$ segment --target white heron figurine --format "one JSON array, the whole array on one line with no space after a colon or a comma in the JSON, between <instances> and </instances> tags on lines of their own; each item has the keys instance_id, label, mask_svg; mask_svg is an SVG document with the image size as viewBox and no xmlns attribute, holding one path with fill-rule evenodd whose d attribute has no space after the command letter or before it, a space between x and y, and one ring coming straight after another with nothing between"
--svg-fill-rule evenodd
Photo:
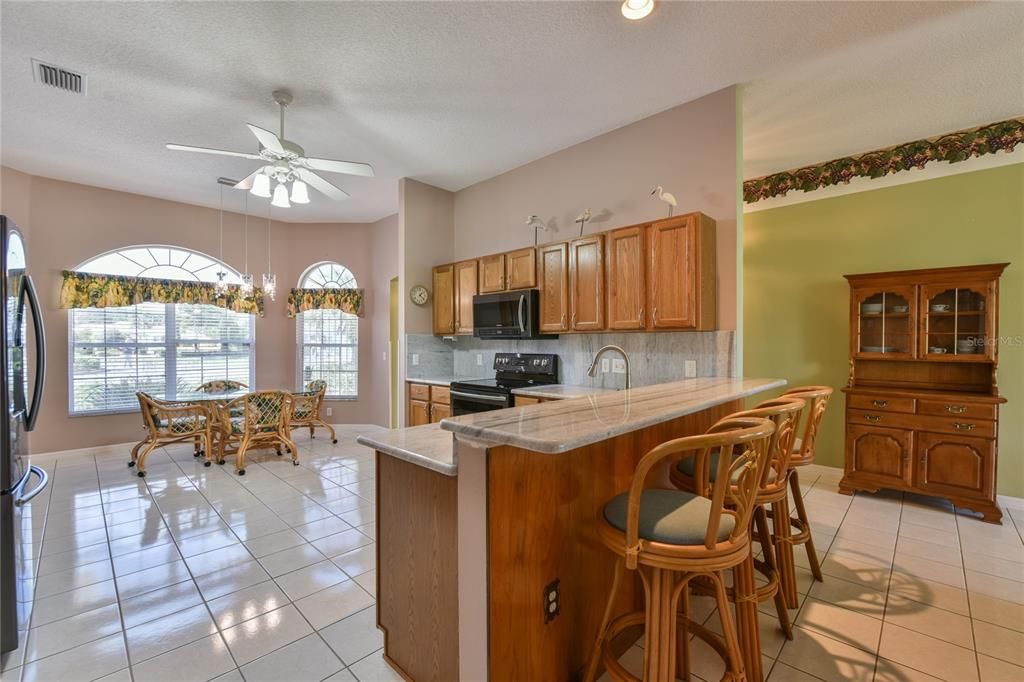
<instances>
[{"instance_id":1,"label":"white heron figurine","mask_svg":"<svg viewBox=\"0 0 1024 682\"><path fill-rule=\"evenodd\" d=\"M587 208L580 215L576 217L575 222L580 224L580 236L582 237L585 225L590 220L592 216L591 209Z\"/></svg>"},{"instance_id":2,"label":"white heron figurine","mask_svg":"<svg viewBox=\"0 0 1024 682\"><path fill-rule=\"evenodd\" d=\"M678 203L674 195L664 191L662 186L658 186L651 192L651 196L657 195L658 199L662 200L669 205L669 217L673 216L673 212Z\"/></svg>"},{"instance_id":3,"label":"white heron figurine","mask_svg":"<svg viewBox=\"0 0 1024 682\"><path fill-rule=\"evenodd\" d=\"M526 224L529 227L533 227L535 232L535 247L538 243L538 237L539 231L549 232L549 228L545 224L537 215L531 215L527 217Z\"/></svg>"}]
</instances>

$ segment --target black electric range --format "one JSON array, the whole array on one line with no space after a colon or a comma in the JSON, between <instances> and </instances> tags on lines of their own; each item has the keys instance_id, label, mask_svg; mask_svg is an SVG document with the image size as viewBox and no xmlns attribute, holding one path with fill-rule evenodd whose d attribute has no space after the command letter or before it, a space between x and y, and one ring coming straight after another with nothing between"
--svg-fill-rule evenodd
<instances>
[{"instance_id":1,"label":"black electric range","mask_svg":"<svg viewBox=\"0 0 1024 682\"><path fill-rule=\"evenodd\" d=\"M452 415L456 416L513 407L513 389L531 386L558 384L558 355L549 354L497 353L495 358L493 367L496 373L494 378L457 381L450 384Z\"/></svg>"}]
</instances>

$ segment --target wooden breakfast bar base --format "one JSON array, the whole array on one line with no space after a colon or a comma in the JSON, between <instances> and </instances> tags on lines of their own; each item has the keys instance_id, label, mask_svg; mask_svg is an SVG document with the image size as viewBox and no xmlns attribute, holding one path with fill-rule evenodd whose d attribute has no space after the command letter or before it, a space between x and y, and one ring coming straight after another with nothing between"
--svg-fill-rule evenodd
<instances>
[{"instance_id":1,"label":"wooden breakfast bar base","mask_svg":"<svg viewBox=\"0 0 1024 682\"><path fill-rule=\"evenodd\" d=\"M384 634L386 660L408 680L578 680L588 661L612 578L615 557L598 541L595 522L605 503L628 487L637 461L654 446L677 437L702 433L720 418L743 408L743 398L785 383L771 380L711 379L724 385L706 385L700 380L454 418L441 424L405 429L359 440L377 451L378 623ZM616 606L617 614L642 609L643 592L637 580L626 579ZM652 477L652 485L670 487L667 469ZM643 631L636 627L621 645L627 648ZM438 454L446 439L451 451Z\"/></svg>"}]
</instances>

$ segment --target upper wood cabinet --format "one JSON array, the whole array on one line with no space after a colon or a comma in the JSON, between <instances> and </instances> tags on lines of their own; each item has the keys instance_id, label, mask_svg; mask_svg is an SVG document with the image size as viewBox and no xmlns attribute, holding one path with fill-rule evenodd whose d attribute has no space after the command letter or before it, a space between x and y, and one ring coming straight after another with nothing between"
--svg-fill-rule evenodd
<instances>
[{"instance_id":1,"label":"upper wood cabinet","mask_svg":"<svg viewBox=\"0 0 1024 682\"><path fill-rule=\"evenodd\" d=\"M714 329L716 324L716 277L715 223L709 218L698 212L653 223L648 230L647 306L650 312L650 329Z\"/></svg>"},{"instance_id":2,"label":"upper wood cabinet","mask_svg":"<svg viewBox=\"0 0 1024 682\"><path fill-rule=\"evenodd\" d=\"M504 255L505 261L505 288L511 290L537 287L536 268L536 251L533 247L520 250L509 252Z\"/></svg>"},{"instance_id":3,"label":"upper wood cabinet","mask_svg":"<svg viewBox=\"0 0 1024 682\"><path fill-rule=\"evenodd\" d=\"M438 335L448 335L455 333L454 270L454 265L445 265L433 268L433 334Z\"/></svg>"},{"instance_id":4,"label":"upper wood cabinet","mask_svg":"<svg viewBox=\"0 0 1024 682\"><path fill-rule=\"evenodd\" d=\"M506 274L506 261L505 254L496 254L479 258L479 294L489 293L498 292L505 290Z\"/></svg>"},{"instance_id":5,"label":"upper wood cabinet","mask_svg":"<svg viewBox=\"0 0 1024 682\"><path fill-rule=\"evenodd\" d=\"M541 305L539 326L541 331L549 333L563 332L568 330L569 290L569 270L568 255L569 251L567 242L540 246L537 251L537 269L539 273L540 304Z\"/></svg>"},{"instance_id":6,"label":"upper wood cabinet","mask_svg":"<svg viewBox=\"0 0 1024 682\"><path fill-rule=\"evenodd\" d=\"M607 236L607 242L608 328L618 330L637 330L646 328L645 306L646 302L646 265L645 236L648 226L636 226L610 231Z\"/></svg>"},{"instance_id":7,"label":"upper wood cabinet","mask_svg":"<svg viewBox=\"0 0 1024 682\"><path fill-rule=\"evenodd\" d=\"M589 331L605 329L604 264L604 235L593 235L570 241L569 246L569 258L570 328L575 331Z\"/></svg>"},{"instance_id":8,"label":"upper wood cabinet","mask_svg":"<svg viewBox=\"0 0 1024 682\"><path fill-rule=\"evenodd\" d=\"M473 334L473 296L477 295L478 277L478 264L476 260L459 262L454 265L454 273L455 287L454 291L455 309L455 334Z\"/></svg>"}]
</instances>

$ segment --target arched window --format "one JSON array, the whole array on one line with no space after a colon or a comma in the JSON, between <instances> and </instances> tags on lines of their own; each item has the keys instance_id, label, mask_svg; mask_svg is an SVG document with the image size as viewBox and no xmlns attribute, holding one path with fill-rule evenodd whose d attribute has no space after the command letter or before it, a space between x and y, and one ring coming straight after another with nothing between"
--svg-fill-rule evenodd
<instances>
[{"instance_id":1,"label":"arched window","mask_svg":"<svg viewBox=\"0 0 1024 682\"><path fill-rule=\"evenodd\" d=\"M208 305L145 303L125 307L69 309L69 407L71 414L83 414L132 411L139 407L134 393L141 390L163 399L173 400L204 382L217 379L231 379L253 386L254 368L254 316ZM224 271L227 283L241 283L241 273L210 256L179 247L144 245L128 247L102 254L83 263L76 270L82 272L162 279L216 282L218 271Z\"/></svg>"},{"instance_id":2,"label":"arched window","mask_svg":"<svg viewBox=\"0 0 1024 682\"><path fill-rule=\"evenodd\" d=\"M303 389L311 380L320 379L327 381L327 396L338 399L355 399L358 395L358 319L355 315L336 310L307 310L298 315L297 334L298 388ZM310 266L303 274L299 281L299 288L357 288L356 278L347 268L337 262L322 262Z\"/></svg>"}]
</instances>

